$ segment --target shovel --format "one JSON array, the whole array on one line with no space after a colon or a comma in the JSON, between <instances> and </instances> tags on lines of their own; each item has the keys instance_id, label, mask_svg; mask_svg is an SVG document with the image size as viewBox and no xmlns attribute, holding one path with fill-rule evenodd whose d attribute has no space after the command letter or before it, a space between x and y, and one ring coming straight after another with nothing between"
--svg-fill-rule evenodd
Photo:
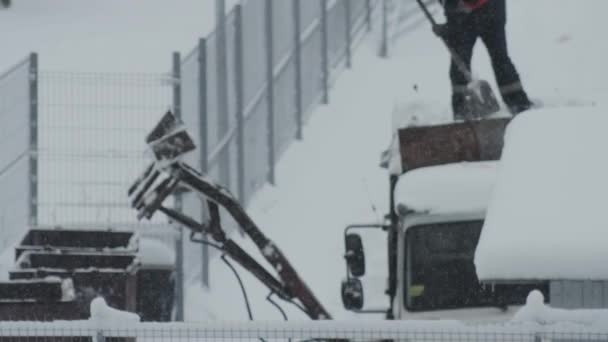
<instances>
[{"instance_id":1,"label":"shovel","mask_svg":"<svg viewBox=\"0 0 608 342\"><path fill-rule=\"evenodd\" d=\"M467 81L467 86L465 92L465 111L467 115L464 120L478 119L486 117L498 111L500 106L494 93L490 85L487 81L475 78L460 56L451 48L445 39L441 38L448 50L454 63L459 70L465 77ZM438 25L422 0L416 0L423 12L430 22L433 28L436 28Z\"/></svg>"}]
</instances>

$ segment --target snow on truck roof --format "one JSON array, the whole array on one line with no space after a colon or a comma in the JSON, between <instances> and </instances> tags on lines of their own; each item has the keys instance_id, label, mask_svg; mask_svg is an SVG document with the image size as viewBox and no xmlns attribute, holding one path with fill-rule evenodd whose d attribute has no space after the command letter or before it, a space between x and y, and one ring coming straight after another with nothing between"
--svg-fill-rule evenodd
<instances>
[{"instance_id":1,"label":"snow on truck roof","mask_svg":"<svg viewBox=\"0 0 608 342\"><path fill-rule=\"evenodd\" d=\"M446 214L466 212L485 212L496 180L497 162L493 161L485 161L483 162L465 162L426 167L410 171L400 176L394 191L395 208L398 213L405 213L411 211L433 214Z\"/></svg>"},{"instance_id":2,"label":"snow on truck roof","mask_svg":"<svg viewBox=\"0 0 608 342\"><path fill-rule=\"evenodd\" d=\"M548 109L530 111L517 116L508 127L496 182L475 256L476 271L480 280L579 279L608 280L608 215L608 133L608 110L595 107Z\"/></svg>"}]
</instances>

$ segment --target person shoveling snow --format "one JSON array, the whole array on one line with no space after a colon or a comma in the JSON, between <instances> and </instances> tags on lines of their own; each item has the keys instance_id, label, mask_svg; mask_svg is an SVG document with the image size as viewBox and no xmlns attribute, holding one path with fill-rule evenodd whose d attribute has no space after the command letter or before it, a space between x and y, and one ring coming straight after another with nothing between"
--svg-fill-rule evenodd
<instances>
[{"instance_id":1,"label":"person shoveling snow","mask_svg":"<svg viewBox=\"0 0 608 342\"><path fill-rule=\"evenodd\" d=\"M505 29L506 21L506 0L441 0L447 21L445 24L437 24L433 21L433 31L446 43L451 55L450 78L452 86L452 111L455 119L463 119L483 117L498 111L498 104L488 82L481 80L476 80L470 72L473 49L477 38L481 38L489 53L501 96L511 114L515 115L532 107L532 103L524 90L518 73L508 54ZM424 5L419 2L425 11Z\"/></svg>"}]
</instances>

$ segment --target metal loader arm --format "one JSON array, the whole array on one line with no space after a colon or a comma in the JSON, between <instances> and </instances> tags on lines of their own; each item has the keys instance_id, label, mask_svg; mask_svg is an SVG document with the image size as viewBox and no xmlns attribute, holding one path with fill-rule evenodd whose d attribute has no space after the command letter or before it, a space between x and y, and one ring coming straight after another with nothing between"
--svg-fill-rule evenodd
<instances>
[{"instance_id":1,"label":"metal loader arm","mask_svg":"<svg viewBox=\"0 0 608 342\"><path fill-rule=\"evenodd\" d=\"M301 278L282 252L270 239L266 237L240 204L228 191L188 165L180 161L182 155L195 148L193 142L181 124L169 111L146 139L153 152L156 159L133 184L129 189L128 193L132 200L131 206L138 211L138 219L149 218L158 210L191 230L193 234L200 233L209 235L220 246L221 250L246 269L281 298L288 301L296 299L302 304L306 314L313 319L331 319L331 316ZM205 225L182 213L162 205L165 199L180 190L180 186L185 187L205 197L211 218ZM234 219L255 244L263 256L272 266L278 275L278 280L237 244L227 237L221 226L219 211L219 207L223 207Z\"/></svg>"}]
</instances>

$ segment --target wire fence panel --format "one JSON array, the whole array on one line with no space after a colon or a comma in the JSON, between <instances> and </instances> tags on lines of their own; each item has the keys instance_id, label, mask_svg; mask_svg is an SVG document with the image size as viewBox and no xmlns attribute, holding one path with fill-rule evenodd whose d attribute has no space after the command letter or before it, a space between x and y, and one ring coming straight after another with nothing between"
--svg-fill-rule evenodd
<instances>
[{"instance_id":1,"label":"wire fence panel","mask_svg":"<svg viewBox=\"0 0 608 342\"><path fill-rule=\"evenodd\" d=\"M353 47L357 45L358 37L362 37L361 33L367 30L368 20L372 21L372 6L375 6L376 2L374 2L367 0L350 0L351 7L350 16L350 27L352 35L353 43L352 41ZM367 11L370 10L370 13Z\"/></svg>"},{"instance_id":2,"label":"wire fence panel","mask_svg":"<svg viewBox=\"0 0 608 342\"><path fill-rule=\"evenodd\" d=\"M318 104L322 95L322 80L323 82L321 67L321 32L318 20L314 21L305 31L302 31L303 36L302 49L302 60L307 62L302 64L302 101L304 114L303 116L305 123L311 115L311 109ZM307 3L305 0L301 3Z\"/></svg>"},{"instance_id":3,"label":"wire fence panel","mask_svg":"<svg viewBox=\"0 0 608 342\"><path fill-rule=\"evenodd\" d=\"M0 251L8 246L27 230L29 222L29 211L30 199L28 191L30 184L30 166L29 162L30 154L30 62L28 58L0 76L0 226Z\"/></svg>"},{"instance_id":4,"label":"wire fence panel","mask_svg":"<svg viewBox=\"0 0 608 342\"><path fill-rule=\"evenodd\" d=\"M346 39L347 25L348 22L346 16L346 5L349 0L339 0L334 2L332 6L327 9L328 33L327 31L329 66L330 69L337 68L339 63L343 62L346 51L347 43Z\"/></svg>"},{"instance_id":5,"label":"wire fence panel","mask_svg":"<svg viewBox=\"0 0 608 342\"><path fill-rule=\"evenodd\" d=\"M314 23L318 23L320 17L321 9L320 1L316 0L300 0L301 12L301 24L300 31L304 34L312 27L317 25Z\"/></svg>"},{"instance_id":6,"label":"wire fence panel","mask_svg":"<svg viewBox=\"0 0 608 342\"><path fill-rule=\"evenodd\" d=\"M181 69L180 73L181 77L181 117L188 128L188 130L193 139L196 147L201 148L201 114L199 102L200 99L199 94L200 85L199 74L199 61L198 46L183 58L180 65ZM185 160L195 168L200 169L200 154L195 152L187 155Z\"/></svg>"},{"instance_id":7,"label":"wire fence panel","mask_svg":"<svg viewBox=\"0 0 608 342\"><path fill-rule=\"evenodd\" d=\"M214 155L209 156L212 158L209 163L210 173L213 169L218 181L234 194L237 193L238 182L237 178L236 147L236 87L235 60L236 56L235 51L235 13L233 9L226 18L226 39L225 43L226 55L226 75L216 77L225 77L227 82L225 104L225 108L218 107L219 112L218 114L219 138L218 145L213 149ZM216 47L219 40L216 39ZM226 111L222 113L222 108ZM218 92L223 90L218 89Z\"/></svg>"},{"instance_id":8,"label":"wire fence panel","mask_svg":"<svg viewBox=\"0 0 608 342\"><path fill-rule=\"evenodd\" d=\"M274 146L277 157L286 151L295 136L297 128L295 100L295 90L293 86L295 75L295 65L293 57L284 60L279 73L275 75L274 88L274 94L275 98L274 105L274 127L275 135Z\"/></svg>"},{"instance_id":9,"label":"wire fence panel","mask_svg":"<svg viewBox=\"0 0 608 342\"><path fill-rule=\"evenodd\" d=\"M547 325L528 322L524 324L518 323L466 324L450 321L375 321L339 322L333 321L317 322L222 322L188 323L128 323L117 320L113 322L108 321L109 317L104 317L105 321L97 320L49 323L35 322L0 322L0 341L21 342L64 342L71 341L112 342L151 342L160 341L183 342L206 341L316 341L344 340L349 341L373 341L390 340L394 341L451 342L469 342L473 341L494 342L595 342L608 340L608 332L605 327L582 327L571 323L563 322Z\"/></svg>"},{"instance_id":10,"label":"wire fence panel","mask_svg":"<svg viewBox=\"0 0 608 342\"><path fill-rule=\"evenodd\" d=\"M246 167L245 180L245 202L248 202L257 190L265 184L269 170L268 157L269 152L267 139L268 133L267 115L268 111L268 104L265 100L265 91L262 97L251 109L247 114L245 122L244 135L244 147L245 145L244 158Z\"/></svg>"},{"instance_id":11,"label":"wire fence panel","mask_svg":"<svg viewBox=\"0 0 608 342\"><path fill-rule=\"evenodd\" d=\"M146 148L144 138L163 113L171 107L171 79L165 75L55 72L41 72L39 89L39 184L38 223L44 225L63 225L95 222L107 224L122 223L136 223L135 213L129 205L125 190L150 161L144 152Z\"/></svg>"},{"instance_id":12,"label":"wire fence panel","mask_svg":"<svg viewBox=\"0 0 608 342\"><path fill-rule=\"evenodd\" d=\"M208 36L206 40L207 51L206 60L206 90L207 106L205 113L207 120L207 136L208 158L208 167L211 168L212 164L217 162L213 158L216 158L216 151L219 145L221 135L219 129L220 116L218 96L217 78L217 36L215 33Z\"/></svg>"},{"instance_id":13,"label":"wire fence panel","mask_svg":"<svg viewBox=\"0 0 608 342\"><path fill-rule=\"evenodd\" d=\"M208 139L208 132L217 130L210 130L204 125L207 114L206 108L200 108L206 103L202 103L200 68L207 65L201 65L199 45L181 60L181 112L183 120L198 149L187 155L185 161L196 169L203 171L203 158L207 158L206 148L201 139ZM201 265L206 263L207 254L203 248L190 242L189 239L183 239L181 247L183 251L183 274L189 277L186 282L201 275L204 269ZM204 206L199 197L193 193L182 194L182 212L198 221L205 221L208 216ZM208 141L203 142L208 145Z\"/></svg>"},{"instance_id":14,"label":"wire fence panel","mask_svg":"<svg viewBox=\"0 0 608 342\"><path fill-rule=\"evenodd\" d=\"M248 108L254 105L265 87L266 81L266 75L264 66L266 62L266 50L265 46L266 42L265 17L265 0L250 0L245 2L242 9L243 29L243 44L244 76L243 80L244 84L244 107ZM246 108L245 113L249 112Z\"/></svg>"},{"instance_id":15,"label":"wire fence panel","mask_svg":"<svg viewBox=\"0 0 608 342\"><path fill-rule=\"evenodd\" d=\"M293 1L272 1L273 8L272 15L273 39L274 39L273 46L273 54L276 66L284 60L286 55L290 55L293 53L294 39L293 5Z\"/></svg>"}]
</instances>

